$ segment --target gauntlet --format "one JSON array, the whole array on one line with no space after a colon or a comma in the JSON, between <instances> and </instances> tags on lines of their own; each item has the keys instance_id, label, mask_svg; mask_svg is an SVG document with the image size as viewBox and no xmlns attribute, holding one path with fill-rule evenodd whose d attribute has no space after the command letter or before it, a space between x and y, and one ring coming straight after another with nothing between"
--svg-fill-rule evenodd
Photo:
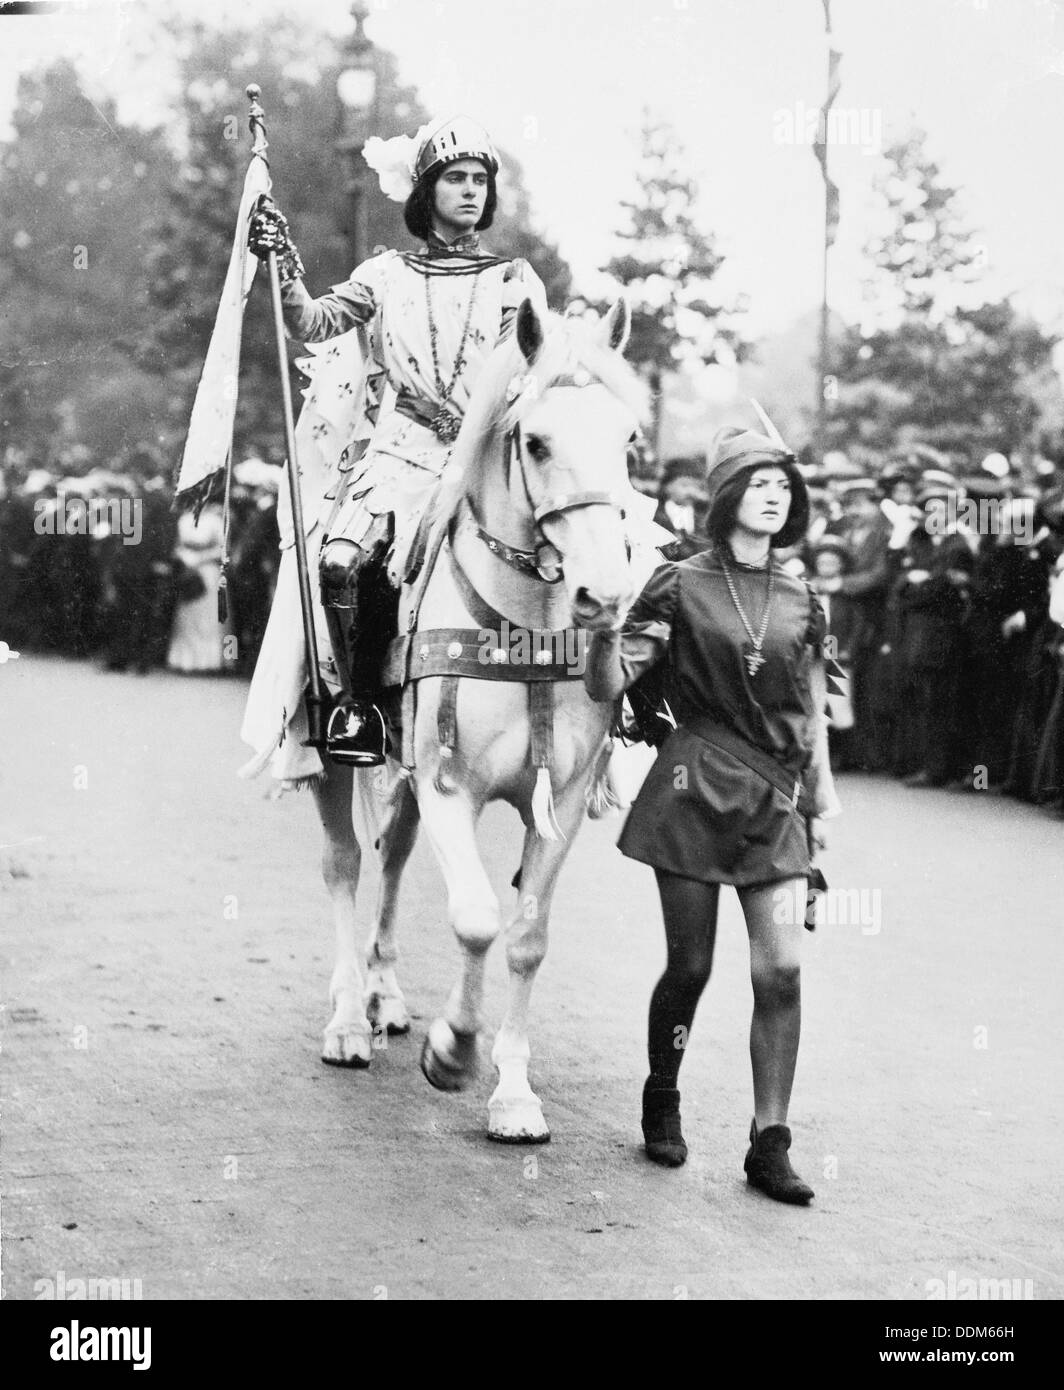
<instances>
[{"instance_id":1,"label":"gauntlet","mask_svg":"<svg viewBox=\"0 0 1064 1390\"><path fill-rule=\"evenodd\" d=\"M260 260L267 260L271 252L276 252L280 281L282 288L305 275L305 270L297 248L290 234L287 220L274 203L265 201L251 218L249 224L248 247Z\"/></svg>"}]
</instances>

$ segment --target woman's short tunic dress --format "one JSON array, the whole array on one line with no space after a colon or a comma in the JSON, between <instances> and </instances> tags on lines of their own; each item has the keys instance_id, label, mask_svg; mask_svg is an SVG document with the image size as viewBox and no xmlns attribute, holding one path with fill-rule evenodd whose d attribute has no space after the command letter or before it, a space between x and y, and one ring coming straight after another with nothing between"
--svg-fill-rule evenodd
<instances>
[{"instance_id":1,"label":"woman's short tunic dress","mask_svg":"<svg viewBox=\"0 0 1064 1390\"><path fill-rule=\"evenodd\" d=\"M431 297L438 372L445 388L452 388L445 404L461 419L480 371L524 298L531 298L539 312L546 313L545 291L536 273L522 260L506 262L478 255L476 238L466 238L449 250L433 239L428 256L407 256L395 251L382 252L356 267L349 280L315 301L298 280L285 289L285 320L291 334L307 342L321 342L362 325L366 331L369 357L364 410L373 428L369 446L347 471L342 495L351 499L364 494L371 512L395 514L393 579L397 580L418 522L454 445L396 406L401 396L412 397L433 412L444 404L436 382L428 302ZM463 366L455 377L455 365L461 349ZM431 264L449 268L433 274Z\"/></svg>"},{"instance_id":2,"label":"woman's short tunic dress","mask_svg":"<svg viewBox=\"0 0 1064 1390\"><path fill-rule=\"evenodd\" d=\"M809 769L818 717L810 689L813 649L825 635L822 610L806 584L783 570L773 556L774 589L762 654L766 661L752 677L742 656L748 637L728 589L724 569L715 550L681 561L657 568L630 612L622 636L621 657L628 685L658 660L666 660L665 694L678 726L665 741L633 805L618 844L624 854L656 868L704 882L749 886L807 876L810 866L807 820L784 794L732 754L701 738L690 725L707 718L741 736L797 779ZM745 614L757 632L765 601L768 573L734 565L729 566Z\"/></svg>"}]
</instances>

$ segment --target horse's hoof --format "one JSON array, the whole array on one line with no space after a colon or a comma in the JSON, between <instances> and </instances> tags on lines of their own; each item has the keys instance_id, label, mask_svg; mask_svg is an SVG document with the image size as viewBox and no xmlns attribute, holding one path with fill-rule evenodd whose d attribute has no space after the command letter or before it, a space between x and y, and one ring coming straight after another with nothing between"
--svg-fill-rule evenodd
<instances>
[{"instance_id":1,"label":"horse's hoof","mask_svg":"<svg viewBox=\"0 0 1064 1390\"><path fill-rule=\"evenodd\" d=\"M489 1101L489 1124L486 1136L493 1142L507 1144L541 1144L550 1142L550 1131L543 1115L540 1102L535 1099L509 1102Z\"/></svg>"},{"instance_id":2,"label":"horse's hoof","mask_svg":"<svg viewBox=\"0 0 1064 1390\"><path fill-rule=\"evenodd\" d=\"M325 1034L321 1060L328 1065L358 1069L364 1069L370 1066L373 1052L372 1037L360 1032L334 1031Z\"/></svg>"},{"instance_id":3,"label":"horse's hoof","mask_svg":"<svg viewBox=\"0 0 1064 1390\"><path fill-rule=\"evenodd\" d=\"M366 1010L369 1020L375 1031L384 1028L389 1036L399 1036L408 1034L411 1029L411 1021L404 1000L392 996L373 995L367 1000Z\"/></svg>"},{"instance_id":4,"label":"horse's hoof","mask_svg":"<svg viewBox=\"0 0 1064 1390\"><path fill-rule=\"evenodd\" d=\"M465 1088L476 1072L476 1035L457 1035L446 1025L437 1020L432 1026L422 1045L420 1063L423 1073L431 1085L437 1089L449 1092L459 1091ZM443 1055L433 1043L433 1032L445 1030L453 1041L451 1056Z\"/></svg>"}]
</instances>

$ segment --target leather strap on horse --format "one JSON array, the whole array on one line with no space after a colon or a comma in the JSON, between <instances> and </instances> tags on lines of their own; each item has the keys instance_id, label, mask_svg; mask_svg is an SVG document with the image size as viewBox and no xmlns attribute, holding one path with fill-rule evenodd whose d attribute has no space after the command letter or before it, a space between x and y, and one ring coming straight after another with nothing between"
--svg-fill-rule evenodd
<instances>
[{"instance_id":1,"label":"leather strap on horse","mask_svg":"<svg viewBox=\"0 0 1064 1390\"><path fill-rule=\"evenodd\" d=\"M531 734L531 763L537 770L549 768L553 755L554 684L532 683L529 687L529 703Z\"/></svg>"},{"instance_id":2,"label":"leather strap on horse","mask_svg":"<svg viewBox=\"0 0 1064 1390\"><path fill-rule=\"evenodd\" d=\"M382 668L382 686L391 688L435 676L540 684L580 678L583 674L578 651L575 662L568 638L579 638L579 629L554 630L527 633L522 628L519 643L527 647L528 657L523 653L519 644L514 650L501 646L495 634L484 630L442 628L421 631L394 639L389 645Z\"/></svg>"},{"instance_id":3,"label":"leather strap on horse","mask_svg":"<svg viewBox=\"0 0 1064 1390\"><path fill-rule=\"evenodd\" d=\"M458 676L445 676L442 682L437 713L437 730L441 762L449 761L453 757L457 738L457 720L456 707L458 684ZM445 784L437 777L437 790L446 791Z\"/></svg>"},{"instance_id":4,"label":"leather strap on horse","mask_svg":"<svg viewBox=\"0 0 1064 1390\"><path fill-rule=\"evenodd\" d=\"M501 632L503 622L510 628L518 628L522 625L511 620L487 603L472 584L456 557L452 540L448 553L453 577L463 602L474 622L484 629Z\"/></svg>"},{"instance_id":5,"label":"leather strap on horse","mask_svg":"<svg viewBox=\"0 0 1064 1390\"><path fill-rule=\"evenodd\" d=\"M422 602L441 547L449 529L435 513L441 487L437 486L418 528L405 579L414 589L407 618L407 634L391 643L385 664L384 685L402 685L401 708L402 736L401 757L403 770L409 775L414 766L414 730L417 702L417 685L409 676L407 666L411 637L416 628ZM390 681L387 677L397 643L401 651L401 668L396 678Z\"/></svg>"}]
</instances>

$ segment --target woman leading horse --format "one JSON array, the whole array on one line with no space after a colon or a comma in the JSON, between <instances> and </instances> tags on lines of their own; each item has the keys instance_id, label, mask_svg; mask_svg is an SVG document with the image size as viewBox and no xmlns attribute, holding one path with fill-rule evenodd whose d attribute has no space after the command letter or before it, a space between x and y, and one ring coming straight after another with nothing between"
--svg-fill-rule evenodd
<instances>
[{"instance_id":1,"label":"woman leading horse","mask_svg":"<svg viewBox=\"0 0 1064 1390\"><path fill-rule=\"evenodd\" d=\"M788 1110L800 1032L800 959L812 841L820 837L820 819L839 810L827 757L823 615L812 591L775 561L772 551L800 540L808 521L807 493L793 456L781 443L750 430L728 429L719 438L707 477L709 551L659 567L644 588L621 630L593 635L585 680L593 699L612 700L659 661L667 664L664 689L677 726L664 743L629 815L620 840L621 852L654 867L663 911L668 963L651 997L648 1031L649 1074L643 1091L643 1128L648 1158L667 1166L681 1165L688 1155L680 1124L678 1076L696 1009L711 970L721 884L735 886L749 935L754 1004L750 1041L755 1109L745 1166L749 1182L776 1200L805 1204L814 1194L789 1165Z\"/></svg>"}]
</instances>

